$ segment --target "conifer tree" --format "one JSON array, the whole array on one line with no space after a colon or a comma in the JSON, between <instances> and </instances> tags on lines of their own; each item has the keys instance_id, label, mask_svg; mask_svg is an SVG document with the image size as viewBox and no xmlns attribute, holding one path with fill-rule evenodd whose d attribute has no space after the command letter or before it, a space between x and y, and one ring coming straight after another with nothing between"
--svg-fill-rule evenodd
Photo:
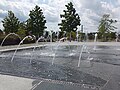
<instances>
[{"instance_id":1,"label":"conifer tree","mask_svg":"<svg viewBox=\"0 0 120 90\"><path fill-rule=\"evenodd\" d=\"M5 17L2 22L3 23L4 31L6 34L11 33L16 33L17 32L19 28L19 24L20 22L18 18L16 17L15 16L13 12L12 11L8 11L8 16Z\"/></svg>"},{"instance_id":2,"label":"conifer tree","mask_svg":"<svg viewBox=\"0 0 120 90\"><path fill-rule=\"evenodd\" d=\"M31 11L30 12L29 17L30 17L27 21L27 30L29 31L37 37L42 36L44 32L44 31L47 27L45 25L46 21L41 8L40 7L36 5L34 9Z\"/></svg>"},{"instance_id":3,"label":"conifer tree","mask_svg":"<svg viewBox=\"0 0 120 90\"><path fill-rule=\"evenodd\" d=\"M65 31L70 34L70 42L71 40L71 34L72 30L74 33L77 29L78 28L76 27L81 25L80 22L81 21L79 16L76 12L75 7L74 9L73 5L71 1L70 3L67 4L69 5L65 5L67 9L68 10L63 10L64 14L61 14L60 16L62 19L60 24L58 24L60 27L61 31Z\"/></svg>"}]
</instances>

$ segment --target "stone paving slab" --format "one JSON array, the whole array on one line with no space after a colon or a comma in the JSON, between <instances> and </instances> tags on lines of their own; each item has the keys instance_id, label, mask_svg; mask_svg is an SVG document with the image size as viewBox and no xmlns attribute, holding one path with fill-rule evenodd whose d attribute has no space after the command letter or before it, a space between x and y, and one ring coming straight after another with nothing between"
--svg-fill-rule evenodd
<instances>
[{"instance_id":1,"label":"stone paving slab","mask_svg":"<svg viewBox=\"0 0 120 90\"><path fill-rule=\"evenodd\" d=\"M45 82L42 82L38 83L38 85L32 90L97 90L99 89L94 89L86 88L79 86L74 85L62 84L55 83Z\"/></svg>"},{"instance_id":2,"label":"stone paving slab","mask_svg":"<svg viewBox=\"0 0 120 90\"><path fill-rule=\"evenodd\" d=\"M110 79L104 86L101 90L120 90L120 76L118 75L113 75Z\"/></svg>"},{"instance_id":3,"label":"stone paving slab","mask_svg":"<svg viewBox=\"0 0 120 90\"><path fill-rule=\"evenodd\" d=\"M24 78L12 76L6 75L0 75L0 90L30 90L32 87L32 82L35 80L32 79Z\"/></svg>"}]
</instances>

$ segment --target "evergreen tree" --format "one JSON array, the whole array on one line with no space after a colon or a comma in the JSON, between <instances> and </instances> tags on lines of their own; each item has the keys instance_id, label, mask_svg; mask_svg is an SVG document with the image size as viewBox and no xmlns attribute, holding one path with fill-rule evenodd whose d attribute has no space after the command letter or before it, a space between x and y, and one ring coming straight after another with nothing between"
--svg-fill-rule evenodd
<instances>
[{"instance_id":1,"label":"evergreen tree","mask_svg":"<svg viewBox=\"0 0 120 90\"><path fill-rule=\"evenodd\" d=\"M8 11L8 16L5 17L2 22L3 23L4 31L6 34L11 33L16 33L18 30L20 21L19 21L17 17L15 17L14 13L12 11Z\"/></svg>"},{"instance_id":2,"label":"evergreen tree","mask_svg":"<svg viewBox=\"0 0 120 90\"><path fill-rule=\"evenodd\" d=\"M77 26L80 26L80 21L81 21L79 16L76 12L75 7L74 9L73 5L72 2L68 3L68 5L65 5L67 9L68 10L63 10L64 14L61 14L60 17L64 19L60 21L62 22L59 24L58 24L60 27L61 31L67 31L65 32L70 33L70 42L71 40L71 34L72 30L74 33L77 29Z\"/></svg>"},{"instance_id":3,"label":"evergreen tree","mask_svg":"<svg viewBox=\"0 0 120 90\"><path fill-rule=\"evenodd\" d=\"M26 26L25 22L21 22L19 25L19 30L18 28L17 34L22 38L24 38L27 34Z\"/></svg>"},{"instance_id":4,"label":"evergreen tree","mask_svg":"<svg viewBox=\"0 0 120 90\"><path fill-rule=\"evenodd\" d=\"M116 27L111 24L118 22L116 20L110 19L110 15L108 14L104 14L102 18L101 19L98 29L98 33L100 38L103 40L101 41L106 41L108 37L109 37L111 32L115 30L113 29L118 29Z\"/></svg>"},{"instance_id":5,"label":"evergreen tree","mask_svg":"<svg viewBox=\"0 0 120 90\"><path fill-rule=\"evenodd\" d=\"M44 31L47 27L45 25L46 21L42 11L42 9L40 9L40 7L36 5L34 9L35 10L30 11L29 17L30 15L30 17L27 21L27 30L29 31L37 37L42 36L44 32Z\"/></svg>"}]
</instances>

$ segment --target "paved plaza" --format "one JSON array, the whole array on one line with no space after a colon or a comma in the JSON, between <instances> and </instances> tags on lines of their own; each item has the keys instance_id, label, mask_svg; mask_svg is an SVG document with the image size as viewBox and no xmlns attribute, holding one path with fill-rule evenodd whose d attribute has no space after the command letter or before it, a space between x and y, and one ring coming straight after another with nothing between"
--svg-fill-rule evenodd
<instances>
[{"instance_id":1,"label":"paved plaza","mask_svg":"<svg viewBox=\"0 0 120 90\"><path fill-rule=\"evenodd\" d=\"M22 64L20 64L13 66L9 63L10 58L17 46L8 46L0 47L0 53L1 51L0 60L1 60L0 67L1 67L0 74L0 85L0 90L119 90L120 86L120 63L119 59L120 53L120 46L119 42L95 42L97 43L91 42L62 42L58 43L53 42L55 43L43 43L38 46L35 44L27 44L20 47L17 54L16 53L15 61L16 65L18 62ZM36 55L39 53L38 48L36 51L34 57L35 57L41 61L37 61L38 65L32 68L28 68L29 64L28 63L30 59L29 55L30 51L33 51L29 48L33 48L34 46L39 47L46 46L50 47L51 46L56 46L60 43L59 48L64 48L61 46L66 46L70 45L73 46L71 50L73 49L73 53L71 55L73 54L76 49L75 47L78 46L84 45L88 46L88 50L90 51L90 60L86 61L86 57L87 53L83 52L83 56L82 59L83 59L80 64L80 66L78 69L77 65L79 54L71 56L65 56L67 54L65 50L67 49L63 49L65 53L62 53L62 51L58 49L58 56L56 56L55 62L55 66L48 65L51 63L52 56L43 56L44 53L46 55L45 51L49 51L49 49L45 48L41 49L41 56ZM64 76L62 81L62 75L67 75L69 76L67 81L64 80ZM77 79L74 77L78 77L81 81L81 78L83 78L83 82L87 84L83 84L80 80L76 81ZM56 79L51 76L49 77L49 74L54 75L55 74L57 78ZM92 50L93 47L96 46L96 51ZM20 61L24 62L25 60L24 66ZM43 75L38 72L40 70L41 73L45 73ZM69 73L65 74L67 71L71 71ZM53 70L53 72L47 72L51 70ZM28 49L30 49L28 54L27 48ZM24 52L24 56L21 57L21 56ZM79 77L79 74L84 76ZM28 72L30 71L34 70L33 71L35 72ZM73 70L77 71L76 72L75 74ZM22 49L26 49L24 50L21 52ZM15 71L12 70L13 67ZM68 67L72 67L73 68L68 68ZM80 48L82 47L78 47L78 49ZM6 56L10 54L10 56ZM36 74L40 74L40 78L39 75ZM39 66L39 65L41 65L43 66ZM76 76L74 75L78 75L78 76ZM47 78L49 78L51 79L47 79ZM5 51L10 51L8 52ZM41 70L44 69L43 71ZM60 72L59 74L57 73ZM72 77L73 79L70 78Z\"/></svg>"}]
</instances>

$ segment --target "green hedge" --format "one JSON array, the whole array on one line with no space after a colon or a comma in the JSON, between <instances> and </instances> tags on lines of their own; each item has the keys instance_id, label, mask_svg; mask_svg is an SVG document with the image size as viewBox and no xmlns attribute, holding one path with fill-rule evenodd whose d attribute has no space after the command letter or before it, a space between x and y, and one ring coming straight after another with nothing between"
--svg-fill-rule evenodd
<instances>
[{"instance_id":1,"label":"green hedge","mask_svg":"<svg viewBox=\"0 0 120 90\"><path fill-rule=\"evenodd\" d=\"M20 43L20 39L12 36L9 36L4 42L2 46L13 45L18 45ZM27 39L22 43L24 44L35 43L35 40ZM1 44L5 36L0 36L0 44Z\"/></svg>"},{"instance_id":2,"label":"green hedge","mask_svg":"<svg viewBox=\"0 0 120 90\"><path fill-rule=\"evenodd\" d=\"M11 45L15 45L19 44L20 40L19 38L9 37L4 41L4 42L2 46ZM5 37L0 37L0 44L1 44L4 38Z\"/></svg>"}]
</instances>

